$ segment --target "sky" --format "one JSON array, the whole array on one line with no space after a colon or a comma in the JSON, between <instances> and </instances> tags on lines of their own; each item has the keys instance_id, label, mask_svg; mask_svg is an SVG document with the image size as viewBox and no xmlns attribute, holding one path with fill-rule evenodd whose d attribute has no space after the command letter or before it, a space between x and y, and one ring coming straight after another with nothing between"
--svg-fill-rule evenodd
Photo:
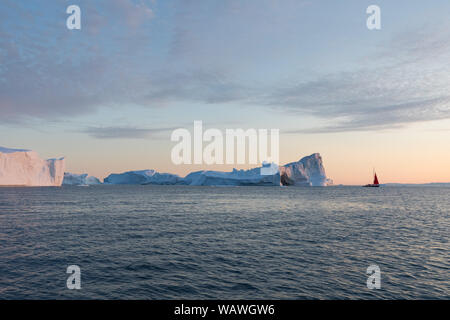
<instances>
[{"instance_id":1,"label":"sky","mask_svg":"<svg viewBox=\"0 0 450 320\"><path fill-rule=\"evenodd\" d=\"M150 169L183 175L199 169L229 170L233 167L248 168L253 165L174 165L171 160L171 150L176 143L170 140L171 132L177 128L193 129L194 120L202 120L204 128L280 129L280 164L289 163L316 152L322 155L327 174L337 184L364 184L370 182L374 167L382 183L393 182L409 183L450 182L450 39L450 1L323 0L231 0L209 1L112 0L28 1L1 0L0 5L0 146L35 150L43 157L65 157L67 172L86 173L102 178L109 174L131 170ZM368 30L366 7L374 4L381 8L381 30ZM66 26L68 5L78 5L81 10L81 30L69 30Z\"/></svg>"}]
</instances>

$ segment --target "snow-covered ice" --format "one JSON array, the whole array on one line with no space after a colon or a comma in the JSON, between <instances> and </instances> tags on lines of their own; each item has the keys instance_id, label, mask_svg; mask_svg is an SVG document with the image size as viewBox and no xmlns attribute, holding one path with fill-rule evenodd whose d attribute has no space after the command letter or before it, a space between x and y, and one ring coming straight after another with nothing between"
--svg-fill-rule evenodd
<instances>
[{"instance_id":1,"label":"snow-covered ice","mask_svg":"<svg viewBox=\"0 0 450 320\"><path fill-rule=\"evenodd\" d=\"M43 160L39 156L35 151L20 149L13 149L2 147L0 147L0 186L61 186L63 180L65 167L65 162L64 158Z\"/></svg>"}]
</instances>

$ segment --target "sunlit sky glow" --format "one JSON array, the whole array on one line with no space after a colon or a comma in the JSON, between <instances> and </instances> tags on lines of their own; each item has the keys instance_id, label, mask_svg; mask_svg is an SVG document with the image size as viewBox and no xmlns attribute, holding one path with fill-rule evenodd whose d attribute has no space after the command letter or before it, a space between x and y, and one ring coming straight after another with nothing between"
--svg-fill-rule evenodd
<instances>
[{"instance_id":1,"label":"sunlit sky glow","mask_svg":"<svg viewBox=\"0 0 450 320\"><path fill-rule=\"evenodd\" d=\"M335 1L289 0L173 1L115 0L93 1L16 1L2 0L0 4L0 146L33 149L44 157L66 156L68 172L87 173L102 178L113 172L144 169L182 174L201 169L229 170L232 166L173 165L170 159L170 132L177 127L192 129L194 120L202 120L206 128L280 128L280 163L287 163L316 152L322 153L327 174L338 184L360 184L370 182L372 169L376 168L382 182L422 183L427 182L450 182L450 1L375 1L355 0ZM381 6L382 30L370 32L366 26L366 9L371 3ZM66 29L66 7L72 4L80 5L82 13L82 30Z\"/></svg>"}]
</instances>

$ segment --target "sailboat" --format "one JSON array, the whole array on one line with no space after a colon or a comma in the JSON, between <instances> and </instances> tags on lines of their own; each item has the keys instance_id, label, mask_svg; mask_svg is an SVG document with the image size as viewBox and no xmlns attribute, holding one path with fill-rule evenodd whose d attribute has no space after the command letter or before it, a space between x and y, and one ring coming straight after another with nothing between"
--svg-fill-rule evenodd
<instances>
[{"instance_id":1,"label":"sailboat","mask_svg":"<svg viewBox=\"0 0 450 320\"><path fill-rule=\"evenodd\" d=\"M379 183L377 175L375 171L374 172L374 179L373 184L369 184L362 186L365 187L379 187Z\"/></svg>"}]
</instances>

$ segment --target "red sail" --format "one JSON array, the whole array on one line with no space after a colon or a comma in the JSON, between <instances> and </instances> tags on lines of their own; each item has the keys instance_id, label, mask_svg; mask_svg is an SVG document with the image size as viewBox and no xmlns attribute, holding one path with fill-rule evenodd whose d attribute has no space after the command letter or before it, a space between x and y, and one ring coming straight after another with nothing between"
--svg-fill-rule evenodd
<instances>
[{"instance_id":1,"label":"red sail","mask_svg":"<svg viewBox=\"0 0 450 320\"><path fill-rule=\"evenodd\" d=\"M374 179L374 183L372 184L376 185L379 185L379 183L376 173L375 174Z\"/></svg>"}]
</instances>

